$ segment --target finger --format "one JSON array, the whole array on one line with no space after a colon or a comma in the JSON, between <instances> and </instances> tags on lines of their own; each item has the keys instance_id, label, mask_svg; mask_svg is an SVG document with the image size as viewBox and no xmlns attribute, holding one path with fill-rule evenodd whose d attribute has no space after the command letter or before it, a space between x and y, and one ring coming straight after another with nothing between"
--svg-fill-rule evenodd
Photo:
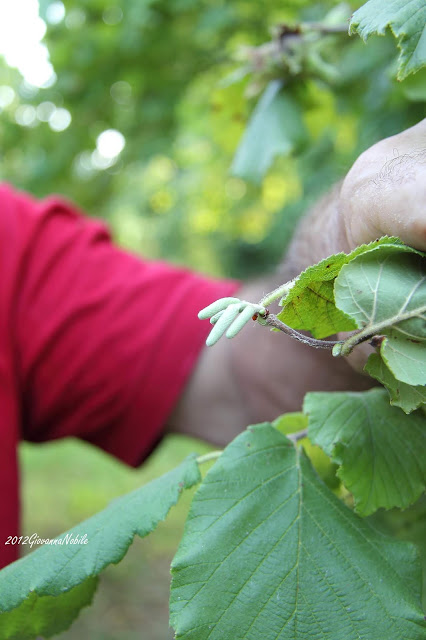
<instances>
[{"instance_id":1,"label":"finger","mask_svg":"<svg viewBox=\"0 0 426 640\"><path fill-rule=\"evenodd\" d=\"M372 240L383 235L392 235L400 237L404 242L422 250L426 250L426 118L423 121L401 133L381 141L362 154L355 163L343 182L340 201L341 214L344 218L349 246L353 247Z\"/></svg>"}]
</instances>

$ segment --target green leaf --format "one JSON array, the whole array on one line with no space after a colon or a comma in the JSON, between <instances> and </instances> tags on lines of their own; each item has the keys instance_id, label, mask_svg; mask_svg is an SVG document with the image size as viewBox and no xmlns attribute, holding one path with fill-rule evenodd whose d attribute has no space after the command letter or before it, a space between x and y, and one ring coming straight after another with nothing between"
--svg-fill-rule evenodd
<instances>
[{"instance_id":1,"label":"green leaf","mask_svg":"<svg viewBox=\"0 0 426 640\"><path fill-rule=\"evenodd\" d=\"M364 336L377 334L386 336L381 345L380 352L385 363L397 379L411 385L424 385L426 381L426 260L420 252L405 246L379 246L375 251L359 255L341 269L334 286L336 306L355 320L357 327L361 329Z\"/></svg>"},{"instance_id":2,"label":"green leaf","mask_svg":"<svg viewBox=\"0 0 426 640\"><path fill-rule=\"evenodd\" d=\"M372 353L369 357L365 366L364 370L386 387L390 395L390 404L399 407L407 414L418 408L426 403L426 386L412 386L398 380L395 377L383 361L379 353Z\"/></svg>"},{"instance_id":3,"label":"green leaf","mask_svg":"<svg viewBox=\"0 0 426 640\"><path fill-rule=\"evenodd\" d=\"M47 638L66 630L78 616L82 608L91 604L98 582L97 576L85 580L80 584L65 592L55 597L50 595L41 597L36 593L30 592L20 606L6 613L0 613L0 637L5 640L22 640L35 638L41 636Z\"/></svg>"},{"instance_id":4,"label":"green leaf","mask_svg":"<svg viewBox=\"0 0 426 640\"><path fill-rule=\"evenodd\" d=\"M232 173L245 179L255 182L260 182L277 155L287 155L305 138L305 132L303 123L298 105L293 99L282 92L282 82L275 80L267 86L254 111L234 158L231 169Z\"/></svg>"},{"instance_id":5,"label":"green leaf","mask_svg":"<svg viewBox=\"0 0 426 640\"><path fill-rule=\"evenodd\" d=\"M339 392L333 393L310 393L305 396L304 410L309 416L308 434L312 442L320 446L340 467L337 474L347 488L353 493L357 511L363 515L369 515L382 506L387 509L395 506L405 508L416 500L424 490L426 478L426 420L422 411L408 416L399 409L390 406L386 389L378 388L362 393Z\"/></svg>"},{"instance_id":6,"label":"green leaf","mask_svg":"<svg viewBox=\"0 0 426 640\"><path fill-rule=\"evenodd\" d=\"M142 487L113 501L107 508L58 537L59 544L41 546L35 551L13 563L0 571L0 636L2 640L30 640L38 636L49 637L67 628L82 608L91 602L97 583L97 575L111 563L117 564L126 553L136 534L142 537L147 536L166 517L169 510L177 501L182 490L199 482L200 474L195 458L191 456L175 469ZM67 539L87 536L88 544L65 544Z\"/></svg>"},{"instance_id":7,"label":"green leaf","mask_svg":"<svg viewBox=\"0 0 426 640\"><path fill-rule=\"evenodd\" d=\"M317 264L309 267L299 275L294 285L282 302L284 308L278 315L279 319L293 328L310 331L315 338L323 338L339 331L349 331L357 328L354 320L341 310L336 307L334 299L334 282L342 267L358 255L367 251L371 251L382 245L399 243L397 238L384 237L379 240L359 247L349 254L341 252L323 260Z\"/></svg>"},{"instance_id":8,"label":"green leaf","mask_svg":"<svg viewBox=\"0 0 426 640\"><path fill-rule=\"evenodd\" d=\"M327 486L333 489L337 489L341 484L339 478L336 477L337 465L331 462L329 457L325 454L321 448L312 444L307 436L299 441L309 459L319 476ZM287 413L280 416L272 422L272 426L285 435L304 430L308 427L308 418L303 412L296 412L292 413Z\"/></svg>"},{"instance_id":9,"label":"green leaf","mask_svg":"<svg viewBox=\"0 0 426 640\"><path fill-rule=\"evenodd\" d=\"M285 435L300 431L307 428L308 424L308 420L305 414L301 412L292 412L281 415L272 422L272 425L278 430Z\"/></svg>"},{"instance_id":10,"label":"green leaf","mask_svg":"<svg viewBox=\"0 0 426 640\"><path fill-rule=\"evenodd\" d=\"M422 565L423 573L423 610L426 611L426 493L418 501L405 510L401 510L396 508L388 511L380 510L368 518L368 522L376 529L386 535L390 535L396 539L403 540L414 543L418 551Z\"/></svg>"},{"instance_id":11,"label":"green leaf","mask_svg":"<svg viewBox=\"0 0 426 640\"><path fill-rule=\"evenodd\" d=\"M208 473L194 498L181 544L172 565L171 619L178 640L294 640L298 639L321 640L366 639L419 640L426 625L420 609L420 575L415 548L408 544L393 541L378 533L341 503L319 479L304 454L268 423L250 428L233 441Z\"/></svg>"},{"instance_id":12,"label":"green leaf","mask_svg":"<svg viewBox=\"0 0 426 640\"><path fill-rule=\"evenodd\" d=\"M391 30L397 40L400 51L398 75L398 79L402 80L409 74L417 71L426 65L426 3L422 0L388 0L384 2L380 0L370 0L355 12L351 20L349 28L350 33L357 32L365 40L374 33L384 35L387 28Z\"/></svg>"}]
</instances>

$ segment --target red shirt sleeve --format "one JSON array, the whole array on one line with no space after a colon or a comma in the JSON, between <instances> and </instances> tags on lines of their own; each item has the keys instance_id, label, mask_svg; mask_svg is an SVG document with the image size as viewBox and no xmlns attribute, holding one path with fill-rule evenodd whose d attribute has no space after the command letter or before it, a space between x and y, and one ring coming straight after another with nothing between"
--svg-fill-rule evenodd
<instances>
[{"instance_id":1,"label":"red shirt sleeve","mask_svg":"<svg viewBox=\"0 0 426 640\"><path fill-rule=\"evenodd\" d=\"M13 193L13 237L16 244L17 276L13 295L17 365L22 397L22 437L32 441L42 441L67 436L76 436L87 440L131 465L138 465L160 438L166 420L174 406L196 361L210 327L209 323L198 321L197 312L218 297L232 294L238 286L237 282L212 280L162 263L145 261L113 246L106 228L102 223L84 217L68 204L55 197L38 203L22 194Z\"/></svg>"}]
</instances>

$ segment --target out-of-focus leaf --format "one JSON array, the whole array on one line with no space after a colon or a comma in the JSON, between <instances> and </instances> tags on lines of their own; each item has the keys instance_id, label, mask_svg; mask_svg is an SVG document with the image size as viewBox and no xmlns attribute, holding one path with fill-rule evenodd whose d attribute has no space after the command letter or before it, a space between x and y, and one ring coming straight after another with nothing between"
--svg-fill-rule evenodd
<instances>
[{"instance_id":1,"label":"out-of-focus leaf","mask_svg":"<svg viewBox=\"0 0 426 640\"><path fill-rule=\"evenodd\" d=\"M282 433L286 435L305 429L308 425L308 421L306 415L301 412L293 412L284 414L275 419L272 425Z\"/></svg>"},{"instance_id":2,"label":"out-of-focus leaf","mask_svg":"<svg viewBox=\"0 0 426 640\"><path fill-rule=\"evenodd\" d=\"M264 92L255 109L235 155L231 169L232 173L248 180L260 182L274 160L275 156L289 154L305 138L305 131L299 108L290 93L286 94L281 82L277 80L270 83Z\"/></svg>"},{"instance_id":3,"label":"out-of-focus leaf","mask_svg":"<svg viewBox=\"0 0 426 640\"><path fill-rule=\"evenodd\" d=\"M405 79L401 86L403 93L410 101L421 102L426 102L426 70L425 68L420 71L414 75L412 75Z\"/></svg>"},{"instance_id":4,"label":"out-of-focus leaf","mask_svg":"<svg viewBox=\"0 0 426 640\"><path fill-rule=\"evenodd\" d=\"M190 456L178 467L138 489L113 501L107 508L59 536L56 544L45 544L32 553L9 565L0 571L0 639L5 640L31 640L41 635L48 638L67 628L80 612L81 608L90 604L96 587L98 574L110 564L120 562L131 544L135 535L146 536L166 517L170 509L177 501L183 489L190 487L200 481L200 473L194 456ZM76 543L78 539L88 542Z\"/></svg>"}]
</instances>

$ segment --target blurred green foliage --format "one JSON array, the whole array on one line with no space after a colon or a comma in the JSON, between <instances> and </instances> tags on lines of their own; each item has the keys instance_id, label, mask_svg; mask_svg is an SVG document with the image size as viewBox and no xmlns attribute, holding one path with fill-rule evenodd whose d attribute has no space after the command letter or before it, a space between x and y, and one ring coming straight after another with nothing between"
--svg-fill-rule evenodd
<instances>
[{"instance_id":1,"label":"blurred green foliage","mask_svg":"<svg viewBox=\"0 0 426 640\"><path fill-rule=\"evenodd\" d=\"M179 464L191 452L205 453L211 448L205 443L181 436L170 435L166 437L140 469L132 469L96 448L73 439L38 445L26 443L20 447L20 460L22 471L23 523L21 532L26 535L36 532L40 535L51 538L104 508L112 500L160 476ZM168 626L168 599L171 561L183 532L183 528L194 489L183 493L177 507L172 508L167 518L156 530L155 535L141 539L136 537L124 560L118 565L109 567L103 573L92 607L83 610L69 631L59 634L62 639L119 640L169 640L174 636ZM29 547L22 547L22 553L29 553Z\"/></svg>"},{"instance_id":2,"label":"blurred green foliage","mask_svg":"<svg viewBox=\"0 0 426 640\"><path fill-rule=\"evenodd\" d=\"M314 3L303 0L253 2L249 0L214 1L210 0L125 0L119 4L104 0L67 0L63 20L48 22L45 39L58 80L50 87L37 90L21 80L15 71L2 67L2 87L12 87L15 96L1 110L1 146L0 177L41 197L53 192L64 194L89 213L108 218L120 243L147 256L166 258L207 272L242 277L267 269L280 259L295 222L307 205L347 170L357 154L378 139L394 133L420 119L424 109L414 78L407 90L393 79L397 50L392 37L372 38L367 45L346 33L328 34L310 33L303 39L282 34L302 21L322 21L332 8L327 24L346 26L351 10L362 4L354 1L351 7L333 1ZM251 113L269 79L283 82L283 96L299 114L306 132L286 157L277 158L259 186L229 174L232 160ZM102 157L97 148L98 135L111 129L121 132L125 139L125 149L115 158ZM68 110L73 120L62 131L54 116L58 108ZM52 0L41 0L41 17L51 17ZM292 55L282 56L283 42Z\"/></svg>"}]
</instances>

